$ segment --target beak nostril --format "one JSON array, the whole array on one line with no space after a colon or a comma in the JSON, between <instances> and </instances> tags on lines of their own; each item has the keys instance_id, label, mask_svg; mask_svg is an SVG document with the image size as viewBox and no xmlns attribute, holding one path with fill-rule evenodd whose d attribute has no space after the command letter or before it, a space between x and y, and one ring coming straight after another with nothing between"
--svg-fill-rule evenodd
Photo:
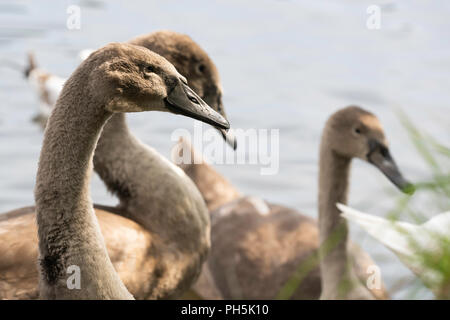
<instances>
[{"instance_id":1,"label":"beak nostril","mask_svg":"<svg viewBox=\"0 0 450 320\"><path fill-rule=\"evenodd\" d=\"M188 97L190 101L196 104L199 104L199 101L194 97L190 96Z\"/></svg>"}]
</instances>

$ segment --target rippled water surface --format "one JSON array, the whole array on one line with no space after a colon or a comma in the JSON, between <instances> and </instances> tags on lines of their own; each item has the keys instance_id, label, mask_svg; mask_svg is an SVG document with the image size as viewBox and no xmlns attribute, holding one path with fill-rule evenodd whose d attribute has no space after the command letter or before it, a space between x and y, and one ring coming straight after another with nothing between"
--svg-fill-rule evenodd
<instances>
[{"instance_id":1,"label":"rippled water surface","mask_svg":"<svg viewBox=\"0 0 450 320\"><path fill-rule=\"evenodd\" d=\"M427 167L417 155L395 112L396 108L402 108L417 125L444 143L449 143L450 58L450 1L336 1L236 1L127 1L126 5L118 1L15 1L0 1L0 212L32 204L35 176L42 137L41 129L30 120L37 111L37 99L19 72L6 66L15 63L24 64L27 50L34 51L41 67L67 78L78 64L77 53L84 48L96 48L113 41L125 41L137 35L160 29L170 29L188 34L206 49L218 66L225 91L224 100L230 121L235 128L275 128L280 130L279 158L281 166L277 175L262 176L258 165L220 165L217 169L228 177L243 193L261 196L271 201L297 208L306 214L316 216L318 146L322 127L328 116L336 109L351 104L359 104L377 114L385 128L393 154L405 175L414 181L429 175ZM393 203L394 188L375 168L355 160L351 181L350 205L382 215ZM171 134L175 128L186 128L193 132L193 120L176 116L154 112L129 116L130 127L141 140L168 156L172 145ZM355 226L350 236L369 252L381 268L385 282L395 298L407 298L411 287L416 285L411 274L393 255ZM366 29L367 6L378 3L382 9L380 30ZM72 4L81 6L81 30L66 29L67 7ZM92 196L95 202L112 204L116 201L108 194L96 176L93 181ZM430 294L422 290L418 298L429 298Z\"/></svg>"}]
</instances>

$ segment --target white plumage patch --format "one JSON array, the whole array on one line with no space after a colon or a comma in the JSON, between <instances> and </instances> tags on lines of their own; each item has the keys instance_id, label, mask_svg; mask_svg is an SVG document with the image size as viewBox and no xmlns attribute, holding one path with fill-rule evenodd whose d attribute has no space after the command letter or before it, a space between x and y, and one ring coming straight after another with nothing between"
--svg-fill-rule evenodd
<instances>
[{"instance_id":1,"label":"white plumage patch","mask_svg":"<svg viewBox=\"0 0 450 320\"><path fill-rule=\"evenodd\" d=\"M254 197L249 197L248 200L254 207L258 213L259 214L264 216L269 214L270 213L270 209L264 200Z\"/></svg>"}]
</instances>

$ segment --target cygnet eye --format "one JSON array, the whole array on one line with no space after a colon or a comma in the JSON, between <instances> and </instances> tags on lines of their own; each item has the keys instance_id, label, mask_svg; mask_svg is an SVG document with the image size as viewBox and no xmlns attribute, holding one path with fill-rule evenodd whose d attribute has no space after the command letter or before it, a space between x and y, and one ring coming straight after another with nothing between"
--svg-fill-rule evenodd
<instances>
[{"instance_id":1,"label":"cygnet eye","mask_svg":"<svg viewBox=\"0 0 450 320\"><path fill-rule=\"evenodd\" d=\"M144 70L146 73L153 73L155 72L155 68L153 66L149 65L147 65Z\"/></svg>"},{"instance_id":2,"label":"cygnet eye","mask_svg":"<svg viewBox=\"0 0 450 320\"><path fill-rule=\"evenodd\" d=\"M199 64L198 66L198 70L200 73L204 73L206 69L205 65L203 64Z\"/></svg>"}]
</instances>

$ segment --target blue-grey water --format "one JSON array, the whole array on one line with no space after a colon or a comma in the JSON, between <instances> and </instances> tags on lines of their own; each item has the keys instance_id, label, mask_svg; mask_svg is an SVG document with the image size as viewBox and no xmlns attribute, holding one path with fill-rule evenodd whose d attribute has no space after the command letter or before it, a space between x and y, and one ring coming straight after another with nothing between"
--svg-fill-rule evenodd
<instances>
[{"instance_id":1,"label":"blue-grey water","mask_svg":"<svg viewBox=\"0 0 450 320\"><path fill-rule=\"evenodd\" d=\"M450 2L443 0L378 1L374 0L280 1L269 0L239 1L100 1L96 0L72 1L15 1L0 1L0 212L32 204L35 176L42 137L42 130L30 120L36 114L38 107L37 97L19 72L5 66L9 60L24 65L27 50L33 50L41 67L63 77L68 77L79 62L77 55L83 48L97 48L114 41L125 41L137 35L161 29L170 29L188 34L208 52L219 68L225 93L224 102L233 128L256 128L279 129L279 172L274 175L260 175L260 165L220 165L217 169L229 178L243 193L257 195L271 201L294 207L311 216L316 216L318 146L322 127L328 116L338 108L356 103L375 113L383 123L395 157L404 174L413 181L430 177L430 169L418 155L396 113L400 107L418 127L445 144L449 143L450 105ZM398 193L382 174L368 164L355 160L351 181L350 205L382 216L391 208ZM420 285L394 255L356 227L352 227L351 237L370 253L380 267L384 279L394 298L409 298ZM141 140L168 156L172 145L171 134L177 128L193 129L193 120L162 113L155 112L129 115L130 127ZM98 178L94 176L92 191L94 202L114 204L115 200L107 192ZM377 4L381 9L381 28L373 31L367 28L367 6ZM67 30L68 5L78 5L81 9L81 30ZM413 298L432 298L427 290L421 289ZM434 208L422 205L429 216L437 213Z\"/></svg>"}]
</instances>

